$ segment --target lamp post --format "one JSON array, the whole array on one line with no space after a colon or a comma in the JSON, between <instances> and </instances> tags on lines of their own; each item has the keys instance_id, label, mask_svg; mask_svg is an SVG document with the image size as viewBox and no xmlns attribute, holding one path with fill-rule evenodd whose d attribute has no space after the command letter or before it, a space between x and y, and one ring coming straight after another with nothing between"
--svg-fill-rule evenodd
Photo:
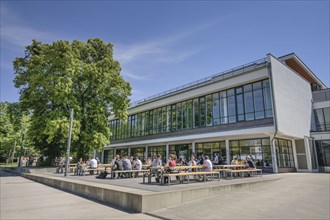
<instances>
[{"instance_id":1,"label":"lamp post","mask_svg":"<svg viewBox=\"0 0 330 220\"><path fill-rule=\"evenodd\" d=\"M70 114L70 123L69 128L68 141L67 145L66 158L65 169L64 176L67 176L67 171L69 167L69 163L70 159L69 160L70 152L70 147L71 139L72 127L73 117L74 111L75 110L71 109Z\"/></svg>"}]
</instances>

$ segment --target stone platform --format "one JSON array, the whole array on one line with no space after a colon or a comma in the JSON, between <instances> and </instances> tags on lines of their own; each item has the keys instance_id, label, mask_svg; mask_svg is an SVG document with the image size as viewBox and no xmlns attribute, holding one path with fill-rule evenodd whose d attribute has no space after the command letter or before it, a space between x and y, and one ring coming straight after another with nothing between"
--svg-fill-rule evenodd
<instances>
[{"instance_id":1,"label":"stone platform","mask_svg":"<svg viewBox=\"0 0 330 220\"><path fill-rule=\"evenodd\" d=\"M44 169L33 169L23 168L26 170L20 170L13 168L10 172L17 172L22 176L40 183L94 200L124 209L136 212L143 213L149 212L160 209L178 205L217 194L222 192L256 187L260 184L264 184L269 181L273 181L282 178L278 175L274 174L266 174L261 177L243 178L228 180L224 179L204 182L194 182L179 184L174 183L170 186L157 184L153 181L152 183L142 183L142 177L137 178L119 179L96 179L95 176L74 176L71 172L65 178L63 174L57 174L49 168L45 171ZM2 167L3 170L9 170Z\"/></svg>"}]
</instances>

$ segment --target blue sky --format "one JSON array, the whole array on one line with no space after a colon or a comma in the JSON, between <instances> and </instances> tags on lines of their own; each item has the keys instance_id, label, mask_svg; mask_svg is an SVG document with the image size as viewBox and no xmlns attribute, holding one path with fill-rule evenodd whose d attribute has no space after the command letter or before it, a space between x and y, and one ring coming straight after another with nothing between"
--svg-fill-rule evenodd
<instances>
[{"instance_id":1,"label":"blue sky","mask_svg":"<svg viewBox=\"0 0 330 220\"><path fill-rule=\"evenodd\" d=\"M24 56L24 47L31 44L33 38L46 43L58 40L78 40L85 41L90 38L100 38L106 42L114 43L114 57L121 62L123 77L133 85L131 101L136 101L196 80L227 70L264 57L269 53L279 57L294 51L312 71L329 87L329 1L207 1L27 1L7 1L1 0L1 91L1 101L16 102L19 98L18 91L13 84L14 75L12 64L13 58Z\"/></svg>"}]
</instances>

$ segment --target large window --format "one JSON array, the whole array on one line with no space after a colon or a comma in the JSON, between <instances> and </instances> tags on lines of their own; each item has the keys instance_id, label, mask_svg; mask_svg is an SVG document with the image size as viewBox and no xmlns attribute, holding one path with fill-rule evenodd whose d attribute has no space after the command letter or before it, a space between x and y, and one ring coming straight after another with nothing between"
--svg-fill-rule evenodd
<instances>
[{"instance_id":1,"label":"large window","mask_svg":"<svg viewBox=\"0 0 330 220\"><path fill-rule=\"evenodd\" d=\"M315 123L314 130L317 131L330 131L330 107L326 108L324 108L316 109L314 111L314 117Z\"/></svg>"},{"instance_id":2,"label":"large window","mask_svg":"<svg viewBox=\"0 0 330 220\"><path fill-rule=\"evenodd\" d=\"M244 163L248 155L252 156L254 160L256 165L259 167L272 167L271 152L269 138L261 138L259 139L234 140L229 142L230 146L230 154L231 160L235 157L240 161Z\"/></svg>"},{"instance_id":3,"label":"large window","mask_svg":"<svg viewBox=\"0 0 330 220\"><path fill-rule=\"evenodd\" d=\"M110 164L114 158L115 157L114 150L115 149L110 149L112 150L105 150L104 153L104 163L106 164Z\"/></svg>"},{"instance_id":4,"label":"large window","mask_svg":"<svg viewBox=\"0 0 330 220\"><path fill-rule=\"evenodd\" d=\"M201 128L208 126L217 126L229 123L234 123L273 117L273 113L272 106L269 79L256 82L221 91L203 96L198 97L169 105L134 114L129 116L126 123L122 122L121 120L115 119L110 122L110 128L112 133L111 140L119 140L167 132L173 132L185 129ZM322 129L330 129L329 122L330 108L325 109L315 110L316 120Z\"/></svg>"},{"instance_id":5,"label":"large window","mask_svg":"<svg viewBox=\"0 0 330 220\"><path fill-rule=\"evenodd\" d=\"M188 162L190 159L191 154L192 156L192 145L190 144L181 144L179 145L170 145L169 148L169 154L173 154L176 155L177 159L182 158L183 160Z\"/></svg>"},{"instance_id":6,"label":"large window","mask_svg":"<svg viewBox=\"0 0 330 220\"><path fill-rule=\"evenodd\" d=\"M320 166L330 166L330 140L322 140L320 141L315 141L317 154L318 164Z\"/></svg>"},{"instance_id":7,"label":"large window","mask_svg":"<svg viewBox=\"0 0 330 220\"><path fill-rule=\"evenodd\" d=\"M295 167L294 163L293 150L292 145L292 141L281 139L275 139L275 147L277 159L278 167L281 168L291 168Z\"/></svg>"},{"instance_id":8,"label":"large window","mask_svg":"<svg viewBox=\"0 0 330 220\"><path fill-rule=\"evenodd\" d=\"M155 159L158 154L160 154L164 163L165 159L166 159L166 146L149 146L148 149L148 157L152 157L150 158Z\"/></svg>"},{"instance_id":9,"label":"large window","mask_svg":"<svg viewBox=\"0 0 330 220\"><path fill-rule=\"evenodd\" d=\"M225 142L223 141L221 142L215 142L201 143L197 143L195 146L196 154L195 156L200 160L203 154L205 157L206 155L209 156L210 160L213 161L214 159L215 154L218 154L221 161L221 162L225 162L226 160L226 153Z\"/></svg>"},{"instance_id":10,"label":"large window","mask_svg":"<svg viewBox=\"0 0 330 220\"><path fill-rule=\"evenodd\" d=\"M145 156L145 147L139 147L137 148L131 148L130 156L134 156L139 157L139 159L143 160Z\"/></svg>"}]
</instances>

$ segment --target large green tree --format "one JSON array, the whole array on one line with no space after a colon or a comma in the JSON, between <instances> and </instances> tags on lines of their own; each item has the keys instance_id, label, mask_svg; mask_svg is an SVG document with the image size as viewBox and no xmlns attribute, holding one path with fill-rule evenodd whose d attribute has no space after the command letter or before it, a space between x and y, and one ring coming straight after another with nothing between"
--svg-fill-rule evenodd
<instances>
[{"instance_id":1,"label":"large green tree","mask_svg":"<svg viewBox=\"0 0 330 220\"><path fill-rule=\"evenodd\" d=\"M119 62L113 59L113 46L109 43L105 43L99 39L90 39L86 42L76 41L57 41L50 44L44 44L35 40L26 49L24 57L16 58L14 62L15 76L14 82L16 87L20 89L20 101L23 109L29 111L31 115L31 126L29 130L35 146L51 159L64 153L66 148L69 123L70 108L74 108L74 116L71 148L76 157L84 157L92 150L102 150L105 145L109 143L111 133L108 120L109 115L113 113L119 118L125 120L127 116L127 109L130 101L128 97L131 91L130 84L124 80L120 74L121 68Z\"/></svg>"}]
</instances>

